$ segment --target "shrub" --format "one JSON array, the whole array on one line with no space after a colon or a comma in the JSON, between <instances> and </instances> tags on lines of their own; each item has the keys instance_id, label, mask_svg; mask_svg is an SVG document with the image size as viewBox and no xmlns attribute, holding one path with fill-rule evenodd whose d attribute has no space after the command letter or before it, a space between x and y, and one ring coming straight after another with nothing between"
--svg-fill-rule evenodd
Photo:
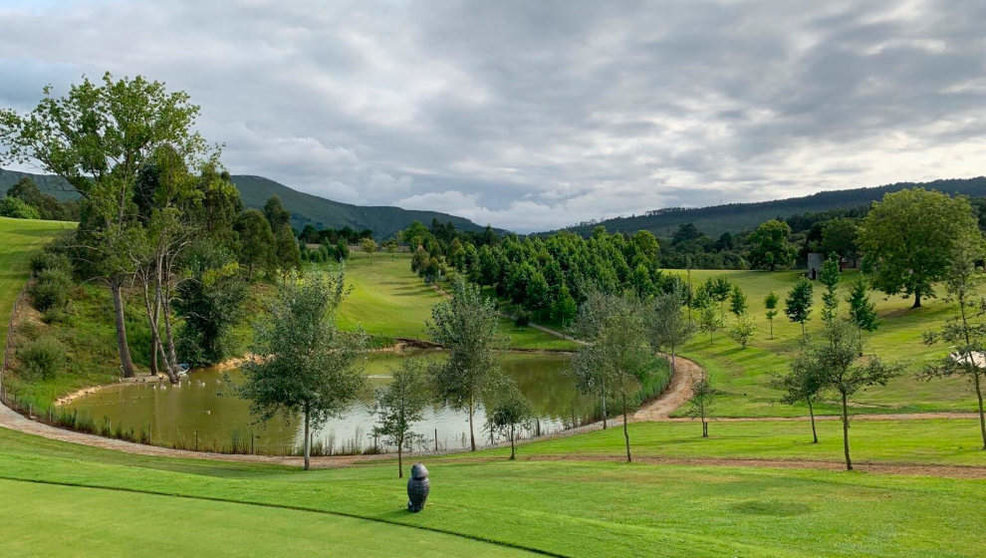
<instances>
[{"instance_id":1,"label":"shrub","mask_svg":"<svg viewBox=\"0 0 986 558\"><path fill-rule=\"evenodd\" d=\"M46 324L71 324L71 314L62 307L51 307L42 314L41 320Z\"/></svg>"},{"instance_id":2,"label":"shrub","mask_svg":"<svg viewBox=\"0 0 986 558\"><path fill-rule=\"evenodd\" d=\"M68 291L71 286L71 277L65 269L46 269L39 274L36 280L32 285L29 290L34 302L34 306L41 312L45 312L50 309L64 307L68 297Z\"/></svg>"},{"instance_id":3,"label":"shrub","mask_svg":"<svg viewBox=\"0 0 986 558\"><path fill-rule=\"evenodd\" d=\"M30 379L52 379L65 362L65 347L56 339L49 336L43 336L33 341L17 354L21 364L21 369L26 377Z\"/></svg>"},{"instance_id":4,"label":"shrub","mask_svg":"<svg viewBox=\"0 0 986 558\"><path fill-rule=\"evenodd\" d=\"M521 327L528 326L531 320L531 314L527 311L522 309L517 312L515 319L515 325Z\"/></svg>"},{"instance_id":5,"label":"shrub","mask_svg":"<svg viewBox=\"0 0 986 558\"><path fill-rule=\"evenodd\" d=\"M57 253L47 250L43 251L35 254L31 259L30 264L32 275L37 276L47 270L62 270L67 272L71 271L71 262L65 254Z\"/></svg>"},{"instance_id":6,"label":"shrub","mask_svg":"<svg viewBox=\"0 0 986 558\"><path fill-rule=\"evenodd\" d=\"M0 216L24 219L40 219L40 214L36 208L26 203L19 198L10 196L0 199Z\"/></svg>"}]
</instances>

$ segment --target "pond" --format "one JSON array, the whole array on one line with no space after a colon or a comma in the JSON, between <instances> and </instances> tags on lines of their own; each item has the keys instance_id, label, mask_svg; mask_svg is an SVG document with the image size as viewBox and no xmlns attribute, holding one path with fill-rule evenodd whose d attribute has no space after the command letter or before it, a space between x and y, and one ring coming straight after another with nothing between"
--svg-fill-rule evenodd
<instances>
[{"instance_id":1,"label":"pond","mask_svg":"<svg viewBox=\"0 0 986 558\"><path fill-rule=\"evenodd\" d=\"M165 446L214 451L233 451L275 454L286 454L300 451L303 440L300 418L279 416L260 424L249 412L249 402L237 397L234 386L244 378L239 370L202 369L194 371L175 386L165 382L112 385L68 403L66 408L92 418L98 426L108 421L112 427L149 432L153 444ZM565 372L570 356L558 353L504 353L501 368L514 380L531 403L537 417L525 435L548 434L581 422L591 411L591 402L577 392L572 378ZM372 388L365 395L340 416L318 425L313 434L314 453L356 453L374 448L387 449L371 435L375 418L372 409ZM420 436L414 449L444 451L469 447L468 413L437 405L427 409L424 418L413 430ZM399 354L377 353L369 356L365 368L370 388L383 387L389 380L391 371L405 358L434 362L446 357L442 351L420 351ZM490 432L483 429L485 415L480 407L475 416L477 444L490 445Z\"/></svg>"}]
</instances>

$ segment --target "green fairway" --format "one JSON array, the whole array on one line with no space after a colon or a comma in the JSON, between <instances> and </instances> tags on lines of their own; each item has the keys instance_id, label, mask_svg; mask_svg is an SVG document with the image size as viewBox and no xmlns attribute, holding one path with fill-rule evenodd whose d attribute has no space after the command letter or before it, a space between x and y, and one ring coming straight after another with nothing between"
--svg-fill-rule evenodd
<instances>
[{"instance_id":1,"label":"green fairway","mask_svg":"<svg viewBox=\"0 0 986 558\"><path fill-rule=\"evenodd\" d=\"M772 375L787 372L791 361L798 351L801 339L801 324L789 322L783 312L785 296L800 275L798 271L765 272L753 271L693 270L691 274L693 287L711 277L723 276L741 287L748 298L750 316L757 322L758 332L746 350L728 337L726 329L718 332L710 345L708 334L697 334L681 351L705 367L723 396L717 399L714 412L721 416L792 416L806 413L802 407L778 404L780 393L769 386ZM923 332L937 327L954 312L954 306L941 299L927 299L921 309L909 309L913 300L887 296L875 291L870 294L880 316L880 327L876 332L864 334L864 352L906 365L904 374L886 386L865 391L855 396L856 412L869 413L940 411L975 411L975 398L961 378L928 382L916 379L915 374L925 362L948 353L947 346L926 346L921 338ZM764 299L771 290L779 295L778 315L774 320L774 340L769 339L769 324L765 316ZM809 335L821 330L820 309L823 286L815 281L813 310L807 327ZM840 283L840 315L846 315L848 305L845 300L852 282L859 276L856 272L845 272ZM834 399L819 404L815 412L835 413L838 408ZM730 314L727 318L727 329L735 320ZM671 272L685 275L683 269Z\"/></svg>"},{"instance_id":2,"label":"green fairway","mask_svg":"<svg viewBox=\"0 0 986 558\"><path fill-rule=\"evenodd\" d=\"M700 422L642 422L629 425L634 455L644 457L758 459L813 460L840 463L843 459L841 422L835 420L817 421L819 444L812 444L810 427L807 418L803 421L712 422L709 426L709 438L702 438ZM851 422L850 438L854 462L936 464L986 467L986 454L983 450L976 419L892 420L860 420ZM541 456L564 455L620 456L624 449L622 428L610 428L576 436L533 443L523 448L520 454Z\"/></svg>"},{"instance_id":3,"label":"green fairway","mask_svg":"<svg viewBox=\"0 0 986 558\"><path fill-rule=\"evenodd\" d=\"M132 555L139 547L141 556L191 556L195 555L262 556L351 553L361 556L392 556L403 553L485 556L520 555L524 552L454 536L350 518L303 511L87 488L57 486L0 480L0 493L8 500L28 505L0 507L0 521L5 527L0 549L4 555L121 556ZM119 525L120 518L126 518L125 529Z\"/></svg>"},{"instance_id":4,"label":"green fairway","mask_svg":"<svg viewBox=\"0 0 986 558\"><path fill-rule=\"evenodd\" d=\"M305 472L278 467L133 456L45 440L0 429L0 477L65 483L332 512L446 531L568 555L589 556L646 555L691 556L829 556L853 554L880 555L975 556L981 552L981 519L986 512L986 481L927 478L824 471L579 462L524 462L429 459L433 491L426 511L415 516L404 511L404 483L395 477L392 463ZM161 540L165 528L189 525L180 532L198 550L223 545L223 553L289 555L314 543L313 533L326 533L324 551L353 541L366 545L365 553L388 552L389 544L403 544L396 527L381 523L365 523L314 513L281 511L157 496L143 497L59 487L31 488L18 483L0 482L0 498L18 502L16 514L36 520L32 531L9 510L4 517L21 536L0 538L0 548L6 556L26 547L32 552L61 537L84 541L88 531L111 553L114 545L181 551L183 543ZM424 531L415 533L407 548L435 549L446 554L491 552L491 546ZM158 513L140 511L152 504Z\"/></svg>"},{"instance_id":5,"label":"green fairway","mask_svg":"<svg viewBox=\"0 0 986 558\"><path fill-rule=\"evenodd\" d=\"M17 295L23 287L28 277L30 257L44 245L51 241L58 232L75 228L75 223L56 221L29 220L0 217L0 318L0 343L6 339L9 316Z\"/></svg>"},{"instance_id":6,"label":"green fairway","mask_svg":"<svg viewBox=\"0 0 986 558\"><path fill-rule=\"evenodd\" d=\"M345 277L352 290L339 309L338 322L341 327L348 329L363 328L369 335L391 339L398 338L429 339L425 323L431 319L431 308L444 297L434 286L427 284L410 270L410 256L406 254L378 254L370 255L360 252L353 252L345 265ZM518 327L504 318L500 331L508 338L510 348L558 350L570 350L575 348L574 343L547 334L530 327Z\"/></svg>"}]
</instances>

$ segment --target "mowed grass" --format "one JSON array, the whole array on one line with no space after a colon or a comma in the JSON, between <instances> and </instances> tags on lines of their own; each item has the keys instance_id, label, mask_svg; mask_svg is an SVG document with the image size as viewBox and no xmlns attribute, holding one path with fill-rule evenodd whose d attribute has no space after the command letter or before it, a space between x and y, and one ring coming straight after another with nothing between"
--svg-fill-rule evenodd
<instances>
[{"instance_id":1,"label":"mowed grass","mask_svg":"<svg viewBox=\"0 0 986 558\"><path fill-rule=\"evenodd\" d=\"M816 421L819 444L812 444L810 425L806 417L803 421L772 420L768 421L712 422L709 426L709 438L701 438L701 425L699 421L631 423L629 430L633 455L641 457L683 458L768 459L843 462L841 422L836 420ZM929 464L986 467L986 457L976 419L923 419L919 420L860 420L851 422L850 437L853 460L857 464L878 463ZM622 428L618 426L570 437L529 443L520 449L520 456L590 455L619 457L625 455ZM508 450L490 450L501 455L509 455Z\"/></svg>"},{"instance_id":2,"label":"mowed grass","mask_svg":"<svg viewBox=\"0 0 986 558\"><path fill-rule=\"evenodd\" d=\"M295 510L181 498L168 496L0 480L0 492L8 500L22 505L0 507L0 521L4 526L4 539L0 544L4 555L91 556L129 556L138 552L142 556L285 556L340 554L387 557L407 553L430 555L510 556L525 554L519 551L439 533L429 533L406 527L383 525L365 520Z\"/></svg>"},{"instance_id":3,"label":"mowed grass","mask_svg":"<svg viewBox=\"0 0 986 558\"><path fill-rule=\"evenodd\" d=\"M784 299L800 275L799 271L764 272L755 271L692 270L692 286L697 286L710 277L724 276L739 286L748 297L749 313L759 327L756 336L745 350L726 334L736 319L727 311L727 328L716 333L711 344L707 334L699 333L681 350L708 370L712 380L724 394L717 400L714 412L721 416L792 416L806 413L804 407L779 404L780 393L769 385L774 375L787 373L791 362L800 349L801 326L788 320L784 313ZM924 300L924 308L910 309L913 300L872 291L871 296L880 317L879 330L864 334L864 352L904 366L904 373L885 387L875 387L854 396L855 413L887 413L941 411L975 411L975 397L964 380L952 379L927 382L916 378L916 373L927 363L948 353L945 345L930 346L923 344L922 333L937 328L955 312L955 305L940 298ZM820 310L823 287L817 280L814 284L814 303L807 329L809 336L821 332ZM774 339L769 339L769 323L765 316L764 299L771 290L779 296L778 314L773 323ZM846 316L849 309L845 299L858 273L850 271L843 274L840 286L840 316ZM834 414L839 410L835 398L829 397L816 408L816 412ZM944 296L943 288L938 288L939 296ZM682 269L672 273L686 274Z\"/></svg>"},{"instance_id":4,"label":"mowed grass","mask_svg":"<svg viewBox=\"0 0 986 558\"><path fill-rule=\"evenodd\" d=\"M76 224L68 222L15 219L0 216L0 319L0 342L5 342L11 311L18 294L26 282L30 272L29 267L30 257L64 230L75 229Z\"/></svg>"},{"instance_id":5,"label":"mowed grass","mask_svg":"<svg viewBox=\"0 0 986 558\"><path fill-rule=\"evenodd\" d=\"M400 338L419 339L429 339L425 323L431 319L431 308L443 299L443 295L433 286L427 284L410 270L410 255L380 253L371 255L354 251L344 267L346 281L352 288L338 311L338 323L340 327L351 330L361 326L369 335L390 339ZM508 339L511 349L571 350L575 348L574 343L545 333L530 327L518 327L505 318L501 323L501 333Z\"/></svg>"},{"instance_id":6,"label":"mowed grass","mask_svg":"<svg viewBox=\"0 0 986 558\"><path fill-rule=\"evenodd\" d=\"M422 514L404 512L404 481L396 478L393 462L307 472L282 467L145 457L65 444L0 429L0 498L17 504L0 513L6 529L0 540L0 555L45 554L62 541L61 554L116 554L139 548L144 555L218 552L223 554L278 556L313 550L333 555L348 552L358 555L414 553L481 556L508 549L432 531L407 529L404 525L449 532L571 556L827 556L864 555L981 556L982 517L986 514L986 481L787 469L681 466L575 461L507 461L485 451L475 459L429 459L433 492ZM89 488L29 484L11 479L85 486ZM379 522L373 523L318 512L350 514ZM302 507L300 512L255 505ZM153 493L148 495L106 490L112 488Z\"/></svg>"}]
</instances>

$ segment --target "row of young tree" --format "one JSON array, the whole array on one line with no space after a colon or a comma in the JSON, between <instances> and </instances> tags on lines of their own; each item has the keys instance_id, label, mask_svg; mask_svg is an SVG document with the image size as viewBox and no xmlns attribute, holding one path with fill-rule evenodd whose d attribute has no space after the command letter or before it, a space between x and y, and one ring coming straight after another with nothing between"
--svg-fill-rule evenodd
<instances>
[{"instance_id":1,"label":"row of young tree","mask_svg":"<svg viewBox=\"0 0 986 558\"><path fill-rule=\"evenodd\" d=\"M872 331L878 324L875 308L868 300L864 278L854 283L848 299L848 312L840 317L837 291L839 276L837 257L833 256L826 261L820 279L825 288L822 298L822 331L816 340L808 337L803 330L802 348L787 374L776 379L774 385L783 390L786 403L805 403L808 409L813 443L819 442L815 425L814 406L825 393L832 392L837 396L841 411L845 465L850 471L853 467L850 451L849 432L850 421L849 408L853 395L868 387L885 385L889 380L902 373L902 366L885 364L875 355L864 355L862 335L866 331ZM977 292L982 276L975 266L986 254L986 246L979 231L966 230L966 235L958 239L949 255L948 268L943 277L947 299L956 303L956 315L947 319L940 329L924 333L924 342L930 345L945 343L950 349L949 354L919 371L918 377L927 380L956 376L968 378L976 396L982 447L986 451L986 414L984 410L982 385L986 372L986 300ZM790 319L804 324L811 310L811 283L802 279L788 295L786 311Z\"/></svg>"},{"instance_id":2,"label":"row of young tree","mask_svg":"<svg viewBox=\"0 0 986 558\"><path fill-rule=\"evenodd\" d=\"M362 366L368 339L362 331L341 331L334 322L335 313L346 292L343 274L333 275L315 272L284 281L262 317L256 323L252 351L257 357L244 366L245 380L239 394L252 402L253 413L266 420L281 412L303 416L304 429L304 468L310 468L311 424L344 412L366 387ZM427 329L432 340L447 349L447 359L426 369L408 358L392 375L392 381L376 393L377 423L372 433L397 449L399 474L403 476L403 453L419 436L412 430L429 404L437 401L468 414L471 450L476 451L474 416L481 405L486 409L487 427L505 432L511 443L511 459L515 457L514 443L518 428L532 417L530 406L515 384L501 372L499 358L502 341L497 331L499 316L494 301L484 297L477 286L459 280L452 285L450 298L436 305Z\"/></svg>"},{"instance_id":3,"label":"row of young tree","mask_svg":"<svg viewBox=\"0 0 986 558\"><path fill-rule=\"evenodd\" d=\"M0 139L4 161L31 162L64 179L79 196L79 225L71 237L54 247L71 261L71 270L78 280L102 282L110 290L122 376L135 376L125 317L126 300L132 296L142 303L150 334L150 372L163 372L176 383L184 363L214 363L227 356L230 329L240 313L247 286L258 268L282 272L298 267L298 247L288 223L289 215L275 198L262 211L244 210L237 190L221 166L218 153L193 129L199 110L184 92L168 92L163 84L139 77L115 79L108 73L97 83L84 78L62 97L53 96L49 87L35 109L23 115L8 109L0 111Z\"/></svg>"}]
</instances>

